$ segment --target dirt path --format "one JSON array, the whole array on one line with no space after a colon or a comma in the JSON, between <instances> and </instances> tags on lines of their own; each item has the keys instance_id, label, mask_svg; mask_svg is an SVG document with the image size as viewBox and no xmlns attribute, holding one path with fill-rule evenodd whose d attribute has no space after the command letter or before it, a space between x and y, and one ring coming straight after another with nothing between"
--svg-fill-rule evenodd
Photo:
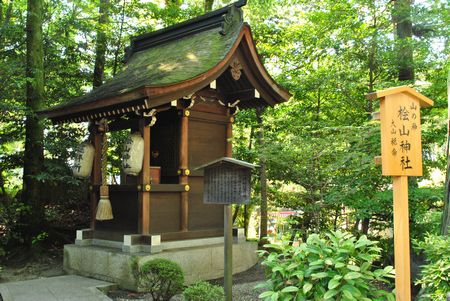
<instances>
[{"instance_id":1,"label":"dirt path","mask_svg":"<svg viewBox=\"0 0 450 301\"><path fill-rule=\"evenodd\" d=\"M0 275L0 283L35 279L40 278L59 276L65 274L63 270L63 249L56 249L38 255L36 254L31 254L23 258L19 258L24 254L19 254L15 256L11 257L11 259L3 263Z\"/></svg>"}]
</instances>

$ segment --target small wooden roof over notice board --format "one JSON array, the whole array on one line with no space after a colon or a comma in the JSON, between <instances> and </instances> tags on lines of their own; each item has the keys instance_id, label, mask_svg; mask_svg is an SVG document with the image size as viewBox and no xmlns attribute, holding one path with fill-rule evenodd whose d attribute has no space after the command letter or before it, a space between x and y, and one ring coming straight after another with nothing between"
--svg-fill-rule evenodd
<instances>
[{"instance_id":1,"label":"small wooden roof over notice board","mask_svg":"<svg viewBox=\"0 0 450 301\"><path fill-rule=\"evenodd\" d=\"M420 112L420 107L428 107L433 105L433 101L408 86L400 86L368 94L366 98L371 99L380 98L381 141L382 167L382 174L385 176L422 176L422 165L421 127Z\"/></svg>"}]
</instances>

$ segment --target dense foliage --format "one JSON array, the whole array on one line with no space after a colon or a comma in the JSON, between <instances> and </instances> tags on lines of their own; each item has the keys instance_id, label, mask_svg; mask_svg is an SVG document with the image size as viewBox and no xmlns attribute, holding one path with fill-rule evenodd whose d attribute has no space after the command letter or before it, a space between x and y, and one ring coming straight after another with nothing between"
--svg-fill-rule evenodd
<instances>
[{"instance_id":1,"label":"dense foliage","mask_svg":"<svg viewBox=\"0 0 450 301\"><path fill-rule=\"evenodd\" d=\"M137 287L143 291L151 294L152 300L159 301L168 301L175 295L181 292L184 284L184 274L180 266L176 263L166 259L158 258L146 262L139 266L136 261L132 263L133 274L136 280Z\"/></svg>"},{"instance_id":2,"label":"dense foliage","mask_svg":"<svg viewBox=\"0 0 450 301\"><path fill-rule=\"evenodd\" d=\"M446 300L450 290L450 236L440 236L429 234L427 234L423 241L416 242L416 249L424 252L427 263L422 268L419 278L416 283L421 285L421 290L419 294L419 300Z\"/></svg>"},{"instance_id":3,"label":"dense foliage","mask_svg":"<svg viewBox=\"0 0 450 301\"><path fill-rule=\"evenodd\" d=\"M337 231L329 233L322 237L316 234L310 235L306 241L298 246L292 246L288 244L281 245L267 245L268 248L274 248L273 252L263 251L259 252L264 258L263 264L268 268L269 281L264 285L268 290L262 293L259 297L265 300L395 300L394 294L379 288L381 282L389 283L385 277L392 277L392 267L388 266L383 269L374 269L374 263L380 259L380 249L375 242L369 240L363 235L357 240L352 234Z\"/></svg>"},{"instance_id":4,"label":"dense foliage","mask_svg":"<svg viewBox=\"0 0 450 301\"><path fill-rule=\"evenodd\" d=\"M191 285L184 290L183 295L186 301L224 301L225 299L224 289L220 286L214 285L203 281L201 281Z\"/></svg>"}]
</instances>

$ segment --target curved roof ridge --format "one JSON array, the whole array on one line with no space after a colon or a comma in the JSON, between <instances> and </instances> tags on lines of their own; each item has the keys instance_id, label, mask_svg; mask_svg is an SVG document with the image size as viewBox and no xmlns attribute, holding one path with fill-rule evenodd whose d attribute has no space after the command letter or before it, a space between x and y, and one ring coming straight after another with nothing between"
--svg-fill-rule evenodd
<instances>
[{"instance_id":1,"label":"curved roof ridge","mask_svg":"<svg viewBox=\"0 0 450 301\"><path fill-rule=\"evenodd\" d=\"M238 21L243 22L243 15L241 7L246 5L247 0L240 0L222 8L183 22L152 32L147 33L137 36L131 38L130 46L126 48L126 52L124 60L126 63L134 53L171 41L216 27L221 27L220 34L226 34L227 28L230 22L234 22Z\"/></svg>"}]
</instances>

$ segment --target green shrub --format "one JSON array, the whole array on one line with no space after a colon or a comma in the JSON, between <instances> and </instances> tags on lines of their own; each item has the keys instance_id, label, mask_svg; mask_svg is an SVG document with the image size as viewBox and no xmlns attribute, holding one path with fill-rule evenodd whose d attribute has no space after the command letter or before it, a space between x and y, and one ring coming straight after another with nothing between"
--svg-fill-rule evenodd
<instances>
[{"instance_id":1,"label":"green shrub","mask_svg":"<svg viewBox=\"0 0 450 301\"><path fill-rule=\"evenodd\" d=\"M450 236L440 236L429 234L427 234L422 242L415 241L414 244L416 249L424 251L427 260L427 264L422 267L419 280L415 283L421 285L421 290L419 294L419 300L446 300L446 296L450 291Z\"/></svg>"},{"instance_id":2,"label":"green shrub","mask_svg":"<svg viewBox=\"0 0 450 301\"><path fill-rule=\"evenodd\" d=\"M154 301L168 301L175 295L182 291L184 280L184 275L182 269L177 263L162 258L158 258L146 262L141 266L139 267L136 259L132 263L133 272L137 282L137 286L144 291L150 293Z\"/></svg>"},{"instance_id":3,"label":"green shrub","mask_svg":"<svg viewBox=\"0 0 450 301\"><path fill-rule=\"evenodd\" d=\"M213 285L207 282L201 281L194 284L185 289L183 294L186 301L221 301L225 300L225 296L223 288L221 286Z\"/></svg>"},{"instance_id":4,"label":"green shrub","mask_svg":"<svg viewBox=\"0 0 450 301\"><path fill-rule=\"evenodd\" d=\"M380 259L380 248L376 246L376 242L368 240L366 236L362 236L357 240L353 235L337 231L327 234L325 238L315 234L309 236L306 242L298 246L291 246L287 243L281 245L266 245L270 248L277 250L274 252L260 251L260 256L264 256L263 265L267 266L269 280L264 284L258 286L268 289L258 297L265 300L343 300L395 300L393 294L379 288L380 282L389 283L386 277L393 277L393 268L390 266L372 271L374 261Z\"/></svg>"}]
</instances>

